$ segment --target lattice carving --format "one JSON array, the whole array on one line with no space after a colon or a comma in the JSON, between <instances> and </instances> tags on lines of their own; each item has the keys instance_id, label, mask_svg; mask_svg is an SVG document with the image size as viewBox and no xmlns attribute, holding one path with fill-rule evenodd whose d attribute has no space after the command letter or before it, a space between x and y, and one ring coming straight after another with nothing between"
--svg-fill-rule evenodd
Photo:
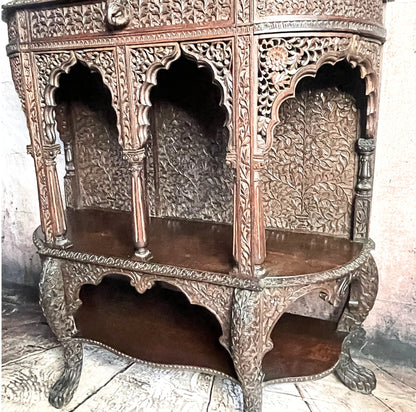
<instances>
[{"instance_id":1,"label":"lattice carving","mask_svg":"<svg viewBox=\"0 0 416 412\"><path fill-rule=\"evenodd\" d=\"M256 5L256 15L260 18L283 15L307 15L344 17L356 19L360 19L373 22L382 23L383 13L383 7L382 0L361 0L343 1L338 0L334 1L328 0L323 1L309 0L257 0Z\"/></svg>"},{"instance_id":2,"label":"lattice carving","mask_svg":"<svg viewBox=\"0 0 416 412\"><path fill-rule=\"evenodd\" d=\"M269 124L271 120L272 112L277 96L289 89L293 80L294 76L300 68L309 66L317 62L324 56L329 60L332 53L338 54L349 49L351 42L351 38L345 37L313 37L309 38L295 37L287 39L283 38L263 39L259 40L259 50L260 56L259 63L260 73L258 82L259 86L258 91L258 133L268 147L267 140L270 139Z\"/></svg>"},{"instance_id":3,"label":"lattice carving","mask_svg":"<svg viewBox=\"0 0 416 412\"><path fill-rule=\"evenodd\" d=\"M178 58L180 54L180 50L178 44L170 44L162 46L134 48L129 50L129 62L131 71L132 83L132 87L136 102L134 114L134 118L138 122L136 135L132 136L132 140L129 145L132 148L143 147L147 140L148 136L148 127L149 125L148 112L151 105L150 98L150 90L156 83L157 72L162 68L168 68L171 63Z\"/></svg>"},{"instance_id":4,"label":"lattice carving","mask_svg":"<svg viewBox=\"0 0 416 412\"><path fill-rule=\"evenodd\" d=\"M211 68L214 75L213 81L218 84L222 93L222 104L225 108L227 112L226 126L229 132L229 142L228 147L230 151L234 147L233 136L233 75L232 77L233 52L231 40L226 41L197 43L191 43L181 44L181 48L186 54L191 56L198 61L200 65L206 65Z\"/></svg>"},{"instance_id":5,"label":"lattice carving","mask_svg":"<svg viewBox=\"0 0 416 412\"><path fill-rule=\"evenodd\" d=\"M333 88L321 90L308 90L300 92L295 99L289 99L282 104L280 111L281 123L275 127L272 146L265 156L265 165L263 173L264 205L266 224L268 228L290 229L300 231L312 231L349 237L351 233L351 214L356 164L354 150L358 129L358 115L353 96Z\"/></svg>"}]
</instances>

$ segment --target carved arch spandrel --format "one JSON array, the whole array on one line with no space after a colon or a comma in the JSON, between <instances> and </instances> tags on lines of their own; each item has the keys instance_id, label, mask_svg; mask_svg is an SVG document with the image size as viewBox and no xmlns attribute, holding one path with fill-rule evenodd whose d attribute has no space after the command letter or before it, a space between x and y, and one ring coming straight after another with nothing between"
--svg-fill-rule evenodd
<instances>
[{"instance_id":1,"label":"carved arch spandrel","mask_svg":"<svg viewBox=\"0 0 416 412\"><path fill-rule=\"evenodd\" d=\"M359 37L355 35L347 37L306 37L259 39L260 57L259 64L260 72L258 94L258 133L264 145L260 148L263 153L270 149L273 138L273 131L276 125L280 123L279 114L280 105L287 99L295 97L296 86L303 77L315 77L319 68L325 64L335 65L339 61L345 60L354 68L358 66L362 77L366 85L367 107L366 138L375 138L377 114L378 74L380 63L380 44Z\"/></svg>"},{"instance_id":2,"label":"carved arch spandrel","mask_svg":"<svg viewBox=\"0 0 416 412\"><path fill-rule=\"evenodd\" d=\"M226 350L230 352L230 320L233 289L229 287L220 285L183 279L167 277L117 269L112 269L102 266L72 261L67 261L62 264L62 269L67 307L70 314L74 314L82 303L79 297L80 290L83 285L88 284L99 285L105 276L113 274L127 276L130 280L130 284L141 294L152 288L157 281L164 282L176 287L185 295L191 304L201 306L210 311L215 316L219 323L223 333L219 340Z\"/></svg>"},{"instance_id":3,"label":"carved arch spandrel","mask_svg":"<svg viewBox=\"0 0 416 412\"><path fill-rule=\"evenodd\" d=\"M198 67L208 67L213 75L212 83L219 87L221 94L221 98L220 105L226 110L226 116L225 125L229 133L229 139L227 147L229 152L233 151L235 147L235 139L233 131L233 44L231 39L225 40L218 40L210 42L190 43L181 43L181 49L185 56L190 57L198 63Z\"/></svg>"}]
</instances>

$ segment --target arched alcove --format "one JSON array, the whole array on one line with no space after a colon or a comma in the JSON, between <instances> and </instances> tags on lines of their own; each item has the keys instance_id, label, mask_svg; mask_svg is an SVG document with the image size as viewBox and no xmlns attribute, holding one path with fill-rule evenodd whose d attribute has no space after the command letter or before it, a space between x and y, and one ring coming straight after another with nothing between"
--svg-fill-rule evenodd
<instances>
[{"instance_id":1,"label":"arched alcove","mask_svg":"<svg viewBox=\"0 0 416 412\"><path fill-rule=\"evenodd\" d=\"M168 70L161 70L157 77L157 86L153 87L150 95L152 106L149 112L151 136L147 145L147 176L150 216L183 218L221 223L232 223L233 205L232 195L233 179L231 167L226 164L226 152L230 133L225 125L227 115L225 110L221 105L221 90L213 81L213 72L207 67L198 67L197 62L182 55L178 60L172 63Z\"/></svg>"},{"instance_id":2,"label":"arched alcove","mask_svg":"<svg viewBox=\"0 0 416 412\"><path fill-rule=\"evenodd\" d=\"M263 175L265 226L270 229L281 229L302 232L327 234L351 239L352 225L352 209L357 171L356 141L360 137L365 137L366 127L366 109L367 101L365 83L361 78L359 67L354 69L345 60L333 65L323 65L317 72L315 77L306 77L299 81L294 98L289 98L282 103L279 110L280 123L274 127L271 147L265 157L265 167Z\"/></svg>"},{"instance_id":3,"label":"arched alcove","mask_svg":"<svg viewBox=\"0 0 416 412\"><path fill-rule=\"evenodd\" d=\"M78 62L66 73L61 74L59 80L59 86L55 91L57 129L65 147L66 167L66 175L64 180L66 204L69 209L100 209L131 210L131 193L128 163L123 158L122 149L118 141L117 121L115 112L111 104L111 96L110 92L103 82L100 74L91 70L85 65Z\"/></svg>"}]
</instances>

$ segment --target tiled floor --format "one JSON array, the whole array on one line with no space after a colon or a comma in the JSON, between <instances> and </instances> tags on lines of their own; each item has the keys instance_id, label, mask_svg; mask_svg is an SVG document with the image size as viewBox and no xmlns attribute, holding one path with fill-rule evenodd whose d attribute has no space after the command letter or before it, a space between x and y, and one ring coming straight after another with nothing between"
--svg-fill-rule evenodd
<instances>
[{"instance_id":1,"label":"tiled floor","mask_svg":"<svg viewBox=\"0 0 416 412\"><path fill-rule=\"evenodd\" d=\"M105 350L86 345L84 352L84 365L79 387L73 399L62 411L88 411L195 412L223 412L242 411L242 400L239 386L227 379L187 371L158 368L123 359ZM29 412L55 411L47 402L48 389L58 376L63 363L61 350L45 322L32 292L17 291L6 287L3 291L3 325L2 410L9 412ZM382 362L360 361L375 372L378 380L377 387L372 395L364 395L350 391L332 375L318 381L293 384L276 384L265 386L263 393L263 411L324 412L355 411L359 412L378 411L416 412L416 372L410 368L388 365Z\"/></svg>"}]
</instances>

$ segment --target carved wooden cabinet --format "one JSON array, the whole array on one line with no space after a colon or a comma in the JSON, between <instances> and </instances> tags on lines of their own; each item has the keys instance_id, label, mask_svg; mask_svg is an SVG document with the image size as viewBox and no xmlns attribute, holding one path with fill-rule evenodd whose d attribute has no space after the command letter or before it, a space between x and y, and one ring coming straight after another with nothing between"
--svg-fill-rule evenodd
<instances>
[{"instance_id":1,"label":"carved wooden cabinet","mask_svg":"<svg viewBox=\"0 0 416 412\"><path fill-rule=\"evenodd\" d=\"M376 386L373 373L353 363L349 352L352 339L365 336L361 325L372 307L377 291L377 270L370 252L375 244L368 238L378 103L381 47L384 37L382 0L269 0L132 0L82 1L16 0L4 6L3 16L9 27L8 53L15 85L24 109L31 138L28 152L33 156L38 185L41 225L34 233L34 242L44 262L40 285L42 307L49 324L65 349L65 371L50 391L50 403L60 408L72 398L81 374L83 342L94 343L143 360L225 374L241 383L246 411L261 411L262 384L320 378L333 370L349 388L368 393ZM55 159L62 149L66 163L65 175L59 179Z\"/></svg>"}]
</instances>

